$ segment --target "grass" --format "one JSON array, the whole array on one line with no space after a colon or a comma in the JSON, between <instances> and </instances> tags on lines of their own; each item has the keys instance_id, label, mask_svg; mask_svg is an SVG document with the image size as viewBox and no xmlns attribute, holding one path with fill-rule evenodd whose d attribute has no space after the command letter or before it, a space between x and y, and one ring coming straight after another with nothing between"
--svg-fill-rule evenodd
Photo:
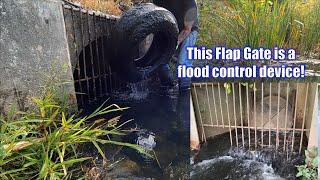
<instances>
[{"instance_id":1,"label":"grass","mask_svg":"<svg viewBox=\"0 0 320 180\"><path fill-rule=\"evenodd\" d=\"M111 137L126 135L121 129L122 124L118 124L119 116L109 120L100 117L109 113L126 110L114 104L107 106L104 103L91 114L84 117L80 117L74 113L74 107L69 105L67 96L62 95L59 87L65 86L67 82L61 82L61 71L59 73L50 78L48 78L48 83L41 89L42 95L39 97L32 98L33 108L24 111L20 111L13 105L10 112L5 115L0 115L0 179L68 179L76 177L82 177L85 172L82 172L81 166L82 162L94 159L91 157L84 157L79 149L82 144L92 143L105 161L106 159L105 152L99 147L103 144L110 144L129 147L146 154L150 156L143 148L137 145L118 141L113 141Z\"/></svg>"},{"instance_id":2,"label":"grass","mask_svg":"<svg viewBox=\"0 0 320 180\"><path fill-rule=\"evenodd\" d=\"M119 7L119 3L120 3L125 6L131 6L131 4L132 4L130 0L120 0L122 1L116 0L69 0L72 2L81 4L85 8L94 10L99 11L110 14L115 15L121 15L122 13L122 12Z\"/></svg>"},{"instance_id":3,"label":"grass","mask_svg":"<svg viewBox=\"0 0 320 180\"><path fill-rule=\"evenodd\" d=\"M200 22L200 35L198 44L208 46L225 45L229 47L241 47L248 46L256 48L261 47L271 48L275 46L286 48L295 48L302 55L307 55L319 51L320 43L320 22L319 18L320 12L320 3L315 0L304 1L300 0L241 0L217 1L213 2L208 0L199 0Z\"/></svg>"}]
</instances>

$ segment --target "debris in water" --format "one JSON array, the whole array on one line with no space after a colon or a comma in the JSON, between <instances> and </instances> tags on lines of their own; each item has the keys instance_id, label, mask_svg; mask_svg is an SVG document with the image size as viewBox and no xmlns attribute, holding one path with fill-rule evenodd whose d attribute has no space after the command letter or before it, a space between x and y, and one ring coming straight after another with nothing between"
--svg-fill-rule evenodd
<instances>
[{"instance_id":1,"label":"debris in water","mask_svg":"<svg viewBox=\"0 0 320 180\"><path fill-rule=\"evenodd\" d=\"M138 136L137 141L136 143L141 146L145 148L146 150L151 151L155 148L156 144L155 138L155 134L152 132L146 130L142 130L137 133Z\"/></svg>"}]
</instances>

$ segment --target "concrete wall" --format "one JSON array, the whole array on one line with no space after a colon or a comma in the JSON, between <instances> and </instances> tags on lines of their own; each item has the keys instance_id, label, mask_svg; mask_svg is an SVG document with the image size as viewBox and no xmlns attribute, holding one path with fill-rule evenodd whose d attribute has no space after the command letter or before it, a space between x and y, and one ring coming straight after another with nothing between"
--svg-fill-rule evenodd
<instances>
[{"instance_id":1,"label":"concrete wall","mask_svg":"<svg viewBox=\"0 0 320 180\"><path fill-rule=\"evenodd\" d=\"M70 99L75 101L73 82L67 37L66 33L62 7L62 2L53 0L1 0L0 11L1 18L0 27L0 57L1 61L0 68L0 112L5 113L13 103L17 103L22 110L30 106L30 97L41 95L41 89L46 83L61 79L68 82L63 88L64 91L70 94Z\"/></svg>"}]
</instances>

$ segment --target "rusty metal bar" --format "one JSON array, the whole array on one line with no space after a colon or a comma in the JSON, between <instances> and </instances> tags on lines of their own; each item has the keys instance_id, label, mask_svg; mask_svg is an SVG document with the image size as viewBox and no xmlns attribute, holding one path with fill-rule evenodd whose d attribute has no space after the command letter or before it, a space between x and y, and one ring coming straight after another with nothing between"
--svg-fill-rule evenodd
<instances>
[{"instance_id":1,"label":"rusty metal bar","mask_svg":"<svg viewBox=\"0 0 320 180\"><path fill-rule=\"evenodd\" d=\"M90 91L89 82L86 70L87 69L86 66L86 60L85 45L84 32L83 19L82 10L81 7L79 11L80 17L81 31L82 43L82 47L83 59L82 57L83 62L84 76L86 80L87 92L87 96L89 100L91 96L90 94Z\"/></svg>"},{"instance_id":2,"label":"rusty metal bar","mask_svg":"<svg viewBox=\"0 0 320 180\"><path fill-rule=\"evenodd\" d=\"M234 83L232 83L232 87L233 99L233 104L234 118L234 123L236 127L237 125L236 110L235 101L235 88ZM239 145L238 139L238 135L237 128L235 128L236 141L236 145L237 147L239 146L238 143Z\"/></svg>"},{"instance_id":3,"label":"rusty metal bar","mask_svg":"<svg viewBox=\"0 0 320 180\"><path fill-rule=\"evenodd\" d=\"M209 99L208 87L208 84L206 84L205 88L206 86L206 94L209 111L210 119L211 120L211 124L213 124L213 122L211 110L210 99L209 101L210 97Z\"/></svg>"},{"instance_id":4,"label":"rusty metal bar","mask_svg":"<svg viewBox=\"0 0 320 180\"><path fill-rule=\"evenodd\" d=\"M228 97L228 93L226 89L225 91L226 100L227 110L227 115L229 126L230 139L231 147L233 145L232 136L231 123L229 109Z\"/></svg>"},{"instance_id":5,"label":"rusty metal bar","mask_svg":"<svg viewBox=\"0 0 320 180\"><path fill-rule=\"evenodd\" d=\"M219 125L219 123L217 113L216 103L215 98L214 85L212 82L212 88L211 86L212 90L212 94L214 106L215 114L217 125Z\"/></svg>"},{"instance_id":6,"label":"rusty metal bar","mask_svg":"<svg viewBox=\"0 0 320 180\"><path fill-rule=\"evenodd\" d=\"M308 96L309 87L309 83L307 83L306 91L305 95L305 97L306 95L304 105L303 118L302 127L300 128L304 129L306 127L304 127L305 125L306 111ZM300 154L301 154L302 144L304 132L303 134L304 131L302 131L300 140L299 153Z\"/></svg>"},{"instance_id":7,"label":"rusty metal bar","mask_svg":"<svg viewBox=\"0 0 320 180\"><path fill-rule=\"evenodd\" d=\"M91 38L92 34L90 26L90 16L89 11L86 11L87 22L88 28L88 35L90 55L91 66L91 70L92 76L95 76L94 66L93 57L93 53L92 42L91 44L92 39ZM96 84L94 77L92 80L93 80L93 97L94 95L93 99L95 100L97 99Z\"/></svg>"}]
</instances>

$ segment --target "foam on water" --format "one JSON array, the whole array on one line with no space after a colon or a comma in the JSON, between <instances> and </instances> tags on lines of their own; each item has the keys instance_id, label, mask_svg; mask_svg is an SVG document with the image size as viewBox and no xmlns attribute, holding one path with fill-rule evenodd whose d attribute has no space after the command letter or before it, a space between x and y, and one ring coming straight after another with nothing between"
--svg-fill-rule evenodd
<instances>
[{"instance_id":1,"label":"foam on water","mask_svg":"<svg viewBox=\"0 0 320 180\"><path fill-rule=\"evenodd\" d=\"M149 94L148 86L148 82L146 81L142 81L140 82L134 83L130 83L129 86L131 90L131 93L129 94L129 98L135 100L142 100L146 98Z\"/></svg>"},{"instance_id":2,"label":"foam on water","mask_svg":"<svg viewBox=\"0 0 320 180\"><path fill-rule=\"evenodd\" d=\"M271 165L253 160L244 160L236 158L229 156L222 156L216 158L205 160L193 165L191 173L191 178L198 179L206 178L211 177L227 179L236 179L234 178L243 179L251 179L274 180L282 180L285 179L276 174L274 170ZM219 174L222 168L225 172L224 176Z\"/></svg>"}]
</instances>

